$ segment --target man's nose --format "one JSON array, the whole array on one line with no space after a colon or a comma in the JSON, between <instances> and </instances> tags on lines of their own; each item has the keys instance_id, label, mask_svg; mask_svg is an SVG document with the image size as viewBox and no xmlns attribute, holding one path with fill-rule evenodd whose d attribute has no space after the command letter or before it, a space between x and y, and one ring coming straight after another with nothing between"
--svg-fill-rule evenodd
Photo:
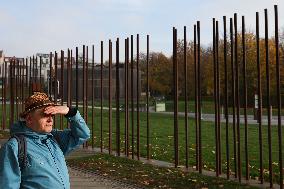
<instances>
[{"instance_id":1,"label":"man's nose","mask_svg":"<svg viewBox=\"0 0 284 189\"><path fill-rule=\"evenodd\" d=\"M52 115L48 115L47 117L48 117L47 121L50 122L54 121L53 120Z\"/></svg>"}]
</instances>

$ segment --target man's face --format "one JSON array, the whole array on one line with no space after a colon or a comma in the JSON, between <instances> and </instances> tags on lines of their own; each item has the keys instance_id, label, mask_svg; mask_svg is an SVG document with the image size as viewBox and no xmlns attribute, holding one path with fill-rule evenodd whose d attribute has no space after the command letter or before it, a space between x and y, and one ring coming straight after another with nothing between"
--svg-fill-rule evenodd
<instances>
[{"instance_id":1,"label":"man's face","mask_svg":"<svg viewBox=\"0 0 284 189\"><path fill-rule=\"evenodd\" d=\"M53 125L53 118L51 114L48 114L50 115L44 113L44 109L47 107L43 107L35 110L34 111L29 113L26 118L26 122L28 127L29 127L33 130L40 133L48 133L52 131Z\"/></svg>"}]
</instances>

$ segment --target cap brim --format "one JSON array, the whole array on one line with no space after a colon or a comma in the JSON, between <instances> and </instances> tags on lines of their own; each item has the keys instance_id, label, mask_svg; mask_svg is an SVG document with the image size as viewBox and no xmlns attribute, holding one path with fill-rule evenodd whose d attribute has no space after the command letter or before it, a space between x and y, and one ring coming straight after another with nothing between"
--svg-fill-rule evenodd
<instances>
[{"instance_id":1,"label":"cap brim","mask_svg":"<svg viewBox=\"0 0 284 189\"><path fill-rule=\"evenodd\" d=\"M25 118L26 117L28 113L32 112L32 111L45 106L58 106L58 105L52 102L48 103L47 103L37 106L36 106L28 110L26 110L18 115L22 118Z\"/></svg>"}]
</instances>

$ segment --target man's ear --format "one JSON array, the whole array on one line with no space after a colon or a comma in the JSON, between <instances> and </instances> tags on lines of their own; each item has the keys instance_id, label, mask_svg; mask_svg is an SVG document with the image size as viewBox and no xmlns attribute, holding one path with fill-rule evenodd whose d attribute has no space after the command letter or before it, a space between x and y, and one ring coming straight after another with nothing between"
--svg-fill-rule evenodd
<instances>
[{"instance_id":1,"label":"man's ear","mask_svg":"<svg viewBox=\"0 0 284 189\"><path fill-rule=\"evenodd\" d=\"M28 126L29 125L32 123L32 117L30 112L26 117L25 119Z\"/></svg>"}]
</instances>

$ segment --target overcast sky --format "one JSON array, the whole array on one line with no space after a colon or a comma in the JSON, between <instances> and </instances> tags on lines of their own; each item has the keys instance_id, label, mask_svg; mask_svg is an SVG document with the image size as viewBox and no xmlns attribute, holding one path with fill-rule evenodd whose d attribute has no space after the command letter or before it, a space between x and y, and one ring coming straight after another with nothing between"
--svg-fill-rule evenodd
<instances>
[{"instance_id":1,"label":"overcast sky","mask_svg":"<svg viewBox=\"0 0 284 189\"><path fill-rule=\"evenodd\" d=\"M273 5L277 3L279 11L279 21L280 27L284 27L284 0L165 0L1 0L0 11L0 47L7 56L13 56L24 57L32 55L39 52L46 53L73 48L77 46L81 48L83 44L88 45L95 45L96 54L99 54L100 40L104 41L106 49L109 38L114 41L118 36L121 42L132 34L140 34L141 51L145 51L146 43L146 35L150 34L150 51L164 52L166 55L170 55L172 50L172 26L177 27L179 37L182 37L182 31L184 25L188 27L188 38L192 39L193 26L198 19L201 23L201 32L202 44L207 45L211 43L212 29L212 17L219 20L222 25L222 16L232 17L234 13L238 13L240 27L242 14L246 17L247 30L253 31L255 27L255 12L260 11L261 26L264 27L263 21L264 17L264 9L267 8L269 12L270 26L270 35L274 30L274 9ZM95 55L97 61L99 57ZM123 43L120 48L123 49Z\"/></svg>"}]
</instances>

